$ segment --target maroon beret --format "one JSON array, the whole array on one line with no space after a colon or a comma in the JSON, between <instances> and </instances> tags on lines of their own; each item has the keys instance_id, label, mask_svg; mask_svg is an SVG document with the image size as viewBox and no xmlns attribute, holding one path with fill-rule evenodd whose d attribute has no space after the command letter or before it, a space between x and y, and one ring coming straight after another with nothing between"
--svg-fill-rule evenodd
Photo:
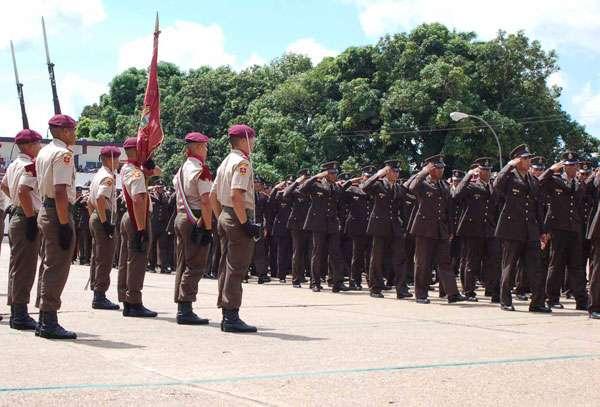
<instances>
[{"instance_id":1,"label":"maroon beret","mask_svg":"<svg viewBox=\"0 0 600 407\"><path fill-rule=\"evenodd\" d=\"M121 152L120 148L116 146L109 145L101 148L100 153L101 156L105 156L110 157L110 156L118 158L121 154Z\"/></svg>"},{"instance_id":2,"label":"maroon beret","mask_svg":"<svg viewBox=\"0 0 600 407\"><path fill-rule=\"evenodd\" d=\"M185 142L190 143L205 143L209 141L209 138L205 135L201 133L197 132L189 132L185 137Z\"/></svg>"},{"instance_id":3,"label":"maroon beret","mask_svg":"<svg viewBox=\"0 0 600 407\"><path fill-rule=\"evenodd\" d=\"M68 128L72 129L76 127L76 121L71 117L67 115L60 114L56 114L58 115L55 115L49 120L48 125L54 127L64 128Z\"/></svg>"},{"instance_id":4,"label":"maroon beret","mask_svg":"<svg viewBox=\"0 0 600 407\"><path fill-rule=\"evenodd\" d=\"M255 136L255 130L249 126L244 124L238 124L231 126L228 131L228 133L229 137L250 138L254 138Z\"/></svg>"},{"instance_id":5,"label":"maroon beret","mask_svg":"<svg viewBox=\"0 0 600 407\"><path fill-rule=\"evenodd\" d=\"M124 141L123 146L124 149L137 148L137 137L129 137Z\"/></svg>"},{"instance_id":6,"label":"maroon beret","mask_svg":"<svg viewBox=\"0 0 600 407\"><path fill-rule=\"evenodd\" d=\"M40 134L33 130L29 129L24 129L19 132L15 137L15 143L18 144L23 144L35 142L38 142L42 140L42 136Z\"/></svg>"}]
</instances>

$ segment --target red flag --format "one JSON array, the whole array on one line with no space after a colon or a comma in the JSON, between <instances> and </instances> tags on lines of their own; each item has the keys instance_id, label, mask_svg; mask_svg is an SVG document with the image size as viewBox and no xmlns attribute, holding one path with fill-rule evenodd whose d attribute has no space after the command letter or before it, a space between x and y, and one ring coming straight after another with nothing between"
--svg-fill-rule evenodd
<instances>
[{"instance_id":1,"label":"red flag","mask_svg":"<svg viewBox=\"0 0 600 407\"><path fill-rule=\"evenodd\" d=\"M161 144L163 140L163 133L160 122L160 97L157 72L157 59L159 31L158 13L156 18L153 47L153 53L149 71L147 86L144 99L142 114L137 136L137 149L139 162L144 163Z\"/></svg>"}]
</instances>

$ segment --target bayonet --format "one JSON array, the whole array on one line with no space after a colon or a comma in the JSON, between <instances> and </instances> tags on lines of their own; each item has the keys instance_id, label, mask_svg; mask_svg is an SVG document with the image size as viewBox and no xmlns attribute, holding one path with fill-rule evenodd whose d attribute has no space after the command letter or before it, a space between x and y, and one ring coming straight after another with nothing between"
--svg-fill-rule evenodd
<instances>
[{"instance_id":1,"label":"bayonet","mask_svg":"<svg viewBox=\"0 0 600 407\"><path fill-rule=\"evenodd\" d=\"M21 111L23 128L28 130L29 126L27 115L25 108L24 96L23 91L23 85L19 79L14 48L12 40L10 44L13 66L16 84Z\"/></svg>"},{"instance_id":2,"label":"bayonet","mask_svg":"<svg viewBox=\"0 0 600 407\"><path fill-rule=\"evenodd\" d=\"M42 22L43 36L46 56L46 60L48 69L49 76L52 92L53 101L54 109L55 114L60 114L61 110L56 87L56 82L54 70L54 63L52 63L50 58L47 38L44 18L42 16Z\"/></svg>"}]
</instances>

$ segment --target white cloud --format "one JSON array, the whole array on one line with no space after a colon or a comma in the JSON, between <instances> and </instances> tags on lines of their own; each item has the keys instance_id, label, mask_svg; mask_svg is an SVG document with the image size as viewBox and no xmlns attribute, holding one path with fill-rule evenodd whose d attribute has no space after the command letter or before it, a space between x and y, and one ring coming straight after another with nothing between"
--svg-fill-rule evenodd
<instances>
[{"instance_id":1,"label":"white cloud","mask_svg":"<svg viewBox=\"0 0 600 407\"><path fill-rule=\"evenodd\" d=\"M547 86L550 87L557 86L565 90L567 89L568 83L567 78L565 73L560 71L558 71L549 75L546 81Z\"/></svg>"},{"instance_id":2,"label":"white cloud","mask_svg":"<svg viewBox=\"0 0 600 407\"><path fill-rule=\"evenodd\" d=\"M225 36L220 26L216 24L204 25L187 21L176 21L174 25L161 28L158 55L160 60L174 63L183 69L197 68L203 65L214 67L225 65L234 66L236 61L235 56L225 51ZM145 68L149 65L151 56L153 36L150 34L141 38L136 39L123 45L120 50L118 66L120 70L134 66L140 68Z\"/></svg>"},{"instance_id":3,"label":"white cloud","mask_svg":"<svg viewBox=\"0 0 600 407\"><path fill-rule=\"evenodd\" d=\"M587 82L583 87L579 93L572 98L573 105L575 106L577 112L576 115L577 120L589 127L597 126L600 125L600 92L593 89L591 82Z\"/></svg>"},{"instance_id":4,"label":"white cloud","mask_svg":"<svg viewBox=\"0 0 600 407\"><path fill-rule=\"evenodd\" d=\"M318 64L323 58L330 56L335 56L338 52L325 48L324 46L318 43L315 39L311 38L302 38L295 41L288 46L286 52L300 54L308 56L314 64Z\"/></svg>"},{"instance_id":5,"label":"white cloud","mask_svg":"<svg viewBox=\"0 0 600 407\"><path fill-rule=\"evenodd\" d=\"M66 26L79 26L88 27L102 21L107 17L101 0L18 0L16 1L3 1L0 16L0 50L7 48L11 39L16 43L41 39L41 16L44 16L49 36L53 32L58 32Z\"/></svg>"},{"instance_id":6,"label":"white cloud","mask_svg":"<svg viewBox=\"0 0 600 407\"><path fill-rule=\"evenodd\" d=\"M359 18L361 26L366 35L376 37L391 32L409 30L421 23L439 22L462 31L475 31L482 39L489 39L495 36L499 29L511 32L524 30L531 36L542 41L545 47L554 48L564 44L572 44L600 52L600 24L600 2L596 0L567 1L561 0L530 1L516 0L506 0L498 2L484 2L473 0L456 0L450 1L428 0L352 0L357 6L360 13Z\"/></svg>"},{"instance_id":7,"label":"white cloud","mask_svg":"<svg viewBox=\"0 0 600 407\"><path fill-rule=\"evenodd\" d=\"M247 68L257 65L262 65L266 64L267 61L262 57L256 53L252 53L246 61L242 63L240 67L239 67L241 70Z\"/></svg>"},{"instance_id":8,"label":"white cloud","mask_svg":"<svg viewBox=\"0 0 600 407\"><path fill-rule=\"evenodd\" d=\"M81 77L80 75L73 73L67 73L60 78L57 86L59 90L59 96L61 103L61 110L66 113L71 115L75 115L80 113L85 105L99 102L99 97L104 93L108 92L108 85Z\"/></svg>"}]
</instances>

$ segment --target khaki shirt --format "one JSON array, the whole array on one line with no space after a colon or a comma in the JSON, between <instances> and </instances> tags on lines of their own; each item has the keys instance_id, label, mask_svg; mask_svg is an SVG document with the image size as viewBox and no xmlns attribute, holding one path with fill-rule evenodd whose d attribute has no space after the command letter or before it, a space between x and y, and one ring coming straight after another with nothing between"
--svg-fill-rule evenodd
<instances>
[{"instance_id":1,"label":"khaki shirt","mask_svg":"<svg viewBox=\"0 0 600 407\"><path fill-rule=\"evenodd\" d=\"M35 161L36 173L37 173L39 193L42 200L46 197L51 198L55 198L54 185L66 185L68 199L70 203L74 203L75 199L75 167L73 153L64 142L58 139L53 139L50 143L41 149Z\"/></svg>"},{"instance_id":2,"label":"khaki shirt","mask_svg":"<svg viewBox=\"0 0 600 407\"><path fill-rule=\"evenodd\" d=\"M128 193L131 199L136 195L142 193L148 194L144 172L140 168L131 163L127 162L122 167L120 173L122 181L122 186ZM148 209L150 213L153 209L152 200L148 196Z\"/></svg>"},{"instance_id":3,"label":"khaki shirt","mask_svg":"<svg viewBox=\"0 0 600 407\"><path fill-rule=\"evenodd\" d=\"M22 185L31 188L31 197L34 210L38 211L41 206L41 201L38 189L37 179L31 170L27 171L26 167L33 164L33 160L27 155L20 152L12 163L8 167L2 182L9 189L10 199L15 206L20 207L21 205L18 193L18 188Z\"/></svg>"},{"instance_id":4,"label":"khaki shirt","mask_svg":"<svg viewBox=\"0 0 600 407\"><path fill-rule=\"evenodd\" d=\"M254 179L252 166L245 154L234 148L220 165L217 172L211 191L216 193L217 199L222 206L233 207L231 195L232 189L239 189L245 191L244 198L245 208L253 211L255 207L254 190Z\"/></svg>"},{"instance_id":5,"label":"khaki shirt","mask_svg":"<svg viewBox=\"0 0 600 407\"><path fill-rule=\"evenodd\" d=\"M212 181L202 180L199 177L203 170L202 163L196 158L192 157L188 157L179 171L174 175L173 182L177 196L177 204L178 210L185 210L178 186L182 174L183 181L183 190L186 199L191 209L201 209L201 197L206 194L210 193L212 185Z\"/></svg>"},{"instance_id":6,"label":"khaki shirt","mask_svg":"<svg viewBox=\"0 0 600 407\"><path fill-rule=\"evenodd\" d=\"M107 209L112 210L116 202L116 192L115 177L114 173L104 166L102 166L94 176L91 182L88 203L93 208L97 208L97 200L101 197L105 197L107 200Z\"/></svg>"}]
</instances>

